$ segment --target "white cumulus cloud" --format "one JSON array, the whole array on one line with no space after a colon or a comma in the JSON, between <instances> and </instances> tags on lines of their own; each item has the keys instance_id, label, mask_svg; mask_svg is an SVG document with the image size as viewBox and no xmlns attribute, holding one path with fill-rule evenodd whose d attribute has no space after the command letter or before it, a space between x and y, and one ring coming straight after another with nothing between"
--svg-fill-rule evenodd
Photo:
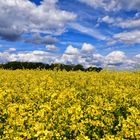
<instances>
[{"instance_id":1,"label":"white cumulus cloud","mask_svg":"<svg viewBox=\"0 0 140 140\"><path fill-rule=\"evenodd\" d=\"M71 45L70 45L66 48L65 53L65 54L72 55L77 55L79 52L80 51L76 48L75 48Z\"/></svg>"},{"instance_id":2,"label":"white cumulus cloud","mask_svg":"<svg viewBox=\"0 0 140 140\"><path fill-rule=\"evenodd\" d=\"M126 57L125 53L121 51L114 51L110 53L105 57L105 59L106 63L110 65L120 65L125 61Z\"/></svg>"},{"instance_id":3,"label":"white cumulus cloud","mask_svg":"<svg viewBox=\"0 0 140 140\"><path fill-rule=\"evenodd\" d=\"M41 5L36 5L30 1L28 0L0 0L0 37L7 40L14 41L20 38L20 36L24 33L36 32L39 33L45 33L49 34L58 35L64 32L66 28L66 24L72 21L76 18L76 14L68 12L64 10L59 9L57 6L57 0L45 0L41 2Z\"/></svg>"},{"instance_id":4,"label":"white cumulus cloud","mask_svg":"<svg viewBox=\"0 0 140 140\"><path fill-rule=\"evenodd\" d=\"M89 53L92 53L95 49L96 48L92 45L88 43L83 43L81 50L81 51Z\"/></svg>"},{"instance_id":5,"label":"white cumulus cloud","mask_svg":"<svg viewBox=\"0 0 140 140\"><path fill-rule=\"evenodd\" d=\"M41 62L50 64L53 63L72 64L81 64L85 67L91 67L89 66L108 68L113 67L123 69L134 69L140 62L140 54L138 54L130 58L122 51L113 51L108 54L103 56L95 51L92 51L92 53L87 52L89 51L82 52L83 46L87 43L83 43L83 44L80 49L78 49L72 46L68 46L63 54L56 54L51 51L50 52L46 51L38 51L40 50L28 51L18 52L14 51L8 52L9 51L0 52L0 62L3 63L11 61L31 62ZM92 44L88 44L88 46L92 46L93 46ZM15 50L10 48L9 48L9 50ZM89 47L91 49L92 47L91 48Z\"/></svg>"},{"instance_id":6,"label":"white cumulus cloud","mask_svg":"<svg viewBox=\"0 0 140 140\"><path fill-rule=\"evenodd\" d=\"M46 45L47 50L50 51L56 51L58 48L54 45Z\"/></svg>"}]
</instances>

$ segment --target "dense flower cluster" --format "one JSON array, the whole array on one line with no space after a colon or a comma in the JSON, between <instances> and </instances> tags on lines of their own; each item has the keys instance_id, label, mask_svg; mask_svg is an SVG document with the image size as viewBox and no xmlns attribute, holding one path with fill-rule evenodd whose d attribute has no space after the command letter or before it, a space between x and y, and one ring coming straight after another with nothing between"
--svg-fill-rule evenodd
<instances>
[{"instance_id":1,"label":"dense flower cluster","mask_svg":"<svg viewBox=\"0 0 140 140\"><path fill-rule=\"evenodd\" d=\"M140 72L111 72L103 71L99 73L93 72L87 72L87 73L78 71L76 72L55 71L35 70L18 70L14 71L8 70L0 70L0 139L5 140L38 140L64 140L68 139L85 140L92 140L97 139L103 140L134 139L140 139L140 76Z\"/></svg>"}]
</instances>

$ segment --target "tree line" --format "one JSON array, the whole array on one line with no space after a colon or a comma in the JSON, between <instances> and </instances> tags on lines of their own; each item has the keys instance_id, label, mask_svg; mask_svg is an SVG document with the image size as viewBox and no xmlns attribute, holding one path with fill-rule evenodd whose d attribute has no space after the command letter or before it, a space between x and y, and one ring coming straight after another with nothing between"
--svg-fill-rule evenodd
<instances>
[{"instance_id":1,"label":"tree line","mask_svg":"<svg viewBox=\"0 0 140 140\"><path fill-rule=\"evenodd\" d=\"M59 70L74 71L78 71L76 70L85 71L94 71L99 72L103 69L99 67L93 67L85 68L80 64L74 65L58 64L60 63L53 64L49 64L51 65L47 64L34 62L8 62L4 64L0 64L0 68L5 69L9 69L13 70L20 69L39 69L54 70Z\"/></svg>"}]
</instances>

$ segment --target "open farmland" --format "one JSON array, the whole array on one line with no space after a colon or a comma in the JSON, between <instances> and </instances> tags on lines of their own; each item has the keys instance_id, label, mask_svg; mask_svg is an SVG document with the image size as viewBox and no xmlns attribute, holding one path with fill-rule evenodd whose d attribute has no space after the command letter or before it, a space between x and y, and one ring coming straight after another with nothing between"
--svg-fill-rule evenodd
<instances>
[{"instance_id":1,"label":"open farmland","mask_svg":"<svg viewBox=\"0 0 140 140\"><path fill-rule=\"evenodd\" d=\"M5 140L59 140L64 139L89 140L100 139L104 140L139 139L140 137L140 72L115 72L103 71L99 73L93 72L83 72L79 71L75 72L58 71L34 70L0 70L0 139Z\"/></svg>"}]
</instances>

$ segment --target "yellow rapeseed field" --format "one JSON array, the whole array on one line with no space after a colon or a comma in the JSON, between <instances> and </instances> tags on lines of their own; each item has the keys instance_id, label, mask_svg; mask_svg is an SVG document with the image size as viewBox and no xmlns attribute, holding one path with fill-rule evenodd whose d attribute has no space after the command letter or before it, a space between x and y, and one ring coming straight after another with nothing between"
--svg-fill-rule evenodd
<instances>
[{"instance_id":1,"label":"yellow rapeseed field","mask_svg":"<svg viewBox=\"0 0 140 140\"><path fill-rule=\"evenodd\" d=\"M69 139L82 140L113 140L134 139L132 140L140 139L140 72L117 72L103 71L99 73L93 72L79 72L81 71L73 72L60 71L32 70L0 70L0 139L5 140L65 140Z\"/></svg>"}]
</instances>

